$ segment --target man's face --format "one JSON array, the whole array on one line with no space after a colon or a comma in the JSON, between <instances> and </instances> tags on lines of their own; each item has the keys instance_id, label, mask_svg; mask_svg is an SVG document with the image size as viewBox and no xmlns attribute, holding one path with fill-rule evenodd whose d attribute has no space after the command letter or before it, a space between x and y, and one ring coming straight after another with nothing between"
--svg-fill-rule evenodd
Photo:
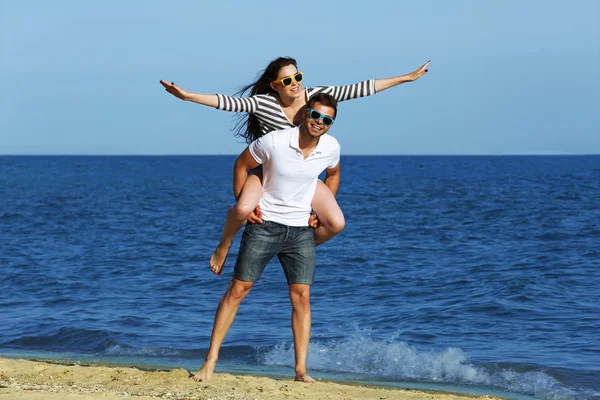
<instances>
[{"instance_id":1,"label":"man's face","mask_svg":"<svg viewBox=\"0 0 600 400\"><path fill-rule=\"evenodd\" d=\"M335 109L317 102L314 105L312 109L305 109L305 118L304 123L307 128L306 130L311 137L316 138L320 137L328 131L332 124L327 125L322 121L328 122L328 120L334 121Z\"/></svg>"}]
</instances>

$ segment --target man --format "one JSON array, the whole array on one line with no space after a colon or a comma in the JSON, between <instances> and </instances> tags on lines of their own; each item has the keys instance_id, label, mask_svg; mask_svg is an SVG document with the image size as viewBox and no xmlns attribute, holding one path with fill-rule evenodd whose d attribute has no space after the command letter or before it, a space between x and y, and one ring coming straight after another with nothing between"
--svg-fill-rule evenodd
<instances>
[{"instance_id":1,"label":"man","mask_svg":"<svg viewBox=\"0 0 600 400\"><path fill-rule=\"evenodd\" d=\"M238 199L249 170L263 164L263 196L260 202L263 223L246 225L234 271L234 276L218 305L213 328L210 346L205 362L193 379L197 381L210 380L215 367L219 350L237 312L239 305L261 275L268 262L277 255L284 270L289 288L289 295L292 306L292 327L294 339L296 380L308 383L315 382L307 373L306 367L311 325L310 300L310 286L313 282L316 264L314 231L308 224L311 205L319 174L326 170L325 182L335 196L339 183L340 159L340 147L336 139L326 134L337 115L337 101L329 94L317 94L307 102L303 123L298 127L272 132L253 142L238 158L234 167L234 193Z\"/></svg>"}]
</instances>

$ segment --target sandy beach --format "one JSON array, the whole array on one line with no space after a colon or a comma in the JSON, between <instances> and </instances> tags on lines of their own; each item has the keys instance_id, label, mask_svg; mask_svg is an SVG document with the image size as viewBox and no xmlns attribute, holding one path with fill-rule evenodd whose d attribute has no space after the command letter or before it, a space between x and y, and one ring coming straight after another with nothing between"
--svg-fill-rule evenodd
<instances>
[{"instance_id":1,"label":"sandy beach","mask_svg":"<svg viewBox=\"0 0 600 400\"><path fill-rule=\"evenodd\" d=\"M297 383L290 379L279 379L222 373L215 374L209 383L197 383L190 379L190 373L184 369L176 369L161 371L145 371L137 368L124 366L96 366L62 362L58 363L5 358L0 358L0 399L47 399L51 400L66 399L78 400L135 398L148 399L208 400L285 399L317 399L340 400L354 399L377 400L399 399L426 400L455 400L476 398L470 396L445 393L377 388L320 381L314 384ZM488 399L495 399L487 396L477 398Z\"/></svg>"}]
</instances>

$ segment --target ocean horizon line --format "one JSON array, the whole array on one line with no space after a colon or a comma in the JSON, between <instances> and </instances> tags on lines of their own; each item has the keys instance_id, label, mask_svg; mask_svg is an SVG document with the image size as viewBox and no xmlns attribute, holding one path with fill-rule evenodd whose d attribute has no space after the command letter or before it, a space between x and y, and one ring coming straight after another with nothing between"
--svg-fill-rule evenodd
<instances>
[{"instance_id":1,"label":"ocean horizon line","mask_svg":"<svg viewBox=\"0 0 600 400\"><path fill-rule=\"evenodd\" d=\"M375 154L342 154L342 156L363 157L456 157L589 157L600 156L600 153L518 153L496 154L402 154L373 153ZM90 154L77 153L61 154L52 153L44 154L25 154L27 153L8 154L0 153L0 157L226 157L237 156L241 153L233 153L187 154L183 153L163 154L138 154L134 153L104 154L106 153Z\"/></svg>"}]
</instances>

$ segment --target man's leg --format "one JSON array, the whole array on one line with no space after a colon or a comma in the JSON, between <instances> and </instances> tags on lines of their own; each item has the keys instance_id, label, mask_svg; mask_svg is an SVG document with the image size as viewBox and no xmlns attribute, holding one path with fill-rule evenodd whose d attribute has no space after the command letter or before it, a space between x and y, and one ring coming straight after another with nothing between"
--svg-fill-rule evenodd
<instances>
[{"instance_id":1,"label":"man's leg","mask_svg":"<svg viewBox=\"0 0 600 400\"><path fill-rule=\"evenodd\" d=\"M296 380L312 384L315 380L307 374L307 358L309 345L311 325L310 296L310 286L314 280L316 258L315 249L315 234L313 229L309 227L288 227L288 233L282 249L278 256L284 270L289 286L289 294L292 307L292 330L294 338Z\"/></svg>"},{"instance_id":2,"label":"man's leg","mask_svg":"<svg viewBox=\"0 0 600 400\"><path fill-rule=\"evenodd\" d=\"M241 302L249 292L254 282L246 282L233 278L227 290L221 299L218 306L214 322L209 350L204 363L193 379L198 382L210 380L216 365L218 359L219 351L226 335L235 317Z\"/></svg>"},{"instance_id":3,"label":"man's leg","mask_svg":"<svg viewBox=\"0 0 600 400\"><path fill-rule=\"evenodd\" d=\"M294 339L295 361L295 380L307 383L313 383L314 379L307 374L307 367L306 363L308 352L311 327L310 294L310 285L306 284L289 284L289 294L292 307L292 328Z\"/></svg>"},{"instance_id":4,"label":"man's leg","mask_svg":"<svg viewBox=\"0 0 600 400\"><path fill-rule=\"evenodd\" d=\"M234 319L241 302L250 290L254 282L260 278L264 269L273 256L280 251L285 231L283 226L265 220L262 224L253 224L247 225L243 233L237 260L234 269L234 276L226 292L219 303L214 323L209 351L205 362L199 371L193 378L197 381L209 380L214 370L221 345Z\"/></svg>"}]
</instances>

